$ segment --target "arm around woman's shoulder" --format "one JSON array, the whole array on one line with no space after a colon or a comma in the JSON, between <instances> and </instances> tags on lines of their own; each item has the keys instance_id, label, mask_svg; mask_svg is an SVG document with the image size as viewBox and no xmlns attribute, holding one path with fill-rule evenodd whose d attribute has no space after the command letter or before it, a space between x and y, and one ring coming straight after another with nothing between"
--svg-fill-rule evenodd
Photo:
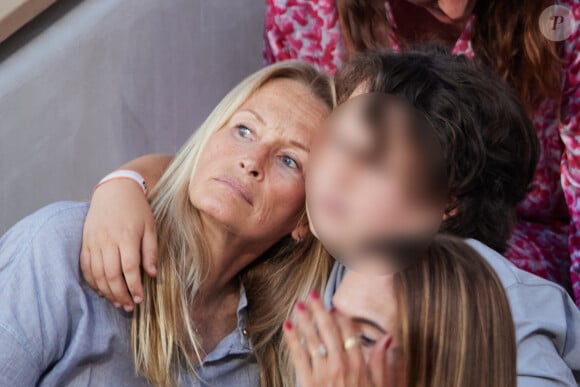
<instances>
[{"instance_id":1,"label":"arm around woman's shoulder","mask_svg":"<svg viewBox=\"0 0 580 387\"><path fill-rule=\"evenodd\" d=\"M82 238L82 228L88 205L84 203L61 202L48 206L29 216L11 228L0 240L0 385L33 385L37 383L43 372L61 356L68 338L68 322L80 298L77 293L80 288L80 281L78 260Z\"/></svg>"}]
</instances>

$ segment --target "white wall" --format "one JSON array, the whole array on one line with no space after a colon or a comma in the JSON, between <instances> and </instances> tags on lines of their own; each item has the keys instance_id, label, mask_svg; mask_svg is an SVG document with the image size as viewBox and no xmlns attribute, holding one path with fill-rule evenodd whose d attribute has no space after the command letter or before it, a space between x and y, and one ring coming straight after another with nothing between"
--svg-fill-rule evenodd
<instances>
[{"instance_id":1,"label":"white wall","mask_svg":"<svg viewBox=\"0 0 580 387\"><path fill-rule=\"evenodd\" d=\"M0 235L19 219L48 203L59 200L86 200L98 179L112 169L138 155L154 152L175 152L226 92L241 79L262 66L263 0L62 0L29 26L0 46Z\"/></svg>"}]
</instances>

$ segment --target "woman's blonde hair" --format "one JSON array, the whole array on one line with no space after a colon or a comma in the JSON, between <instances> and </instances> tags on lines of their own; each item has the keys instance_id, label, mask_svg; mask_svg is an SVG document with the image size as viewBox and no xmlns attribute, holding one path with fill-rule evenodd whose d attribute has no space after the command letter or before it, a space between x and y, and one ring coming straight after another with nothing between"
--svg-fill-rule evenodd
<instances>
[{"instance_id":1,"label":"woman's blonde hair","mask_svg":"<svg viewBox=\"0 0 580 387\"><path fill-rule=\"evenodd\" d=\"M259 89L267 83L276 79L289 79L302 83L331 109L335 103L334 84L329 77L322 75L309 65L297 62L282 62L267 67L246 78L221 101L199 128L184 145L149 196L157 228L159 253L157 280L144 276L145 301L135 309L132 325L132 348L137 371L156 385L165 386L178 384L183 373L195 373L194 355L198 363L202 361L201 341L190 315L190 308L207 273L210 259L200 221L200 213L189 201L189 184L201 154L211 135L225 126L235 112ZM267 252L241 274L249 303L247 329L260 370L260 377L262 386L279 386L292 375L286 370L287 351L281 347L280 330L296 299L303 296L312 288L322 289L327 279L332 260L309 234L302 242L296 242L290 238L285 238Z\"/></svg>"},{"instance_id":2,"label":"woman's blonde hair","mask_svg":"<svg viewBox=\"0 0 580 387\"><path fill-rule=\"evenodd\" d=\"M516 387L516 345L513 320L503 286L490 266L478 253L462 240L455 237L438 235L420 260L394 276L394 285L396 290L400 315L402 319L401 330L403 352L406 363L406 385L416 387L462 387L467 386L490 387Z\"/></svg>"}]
</instances>

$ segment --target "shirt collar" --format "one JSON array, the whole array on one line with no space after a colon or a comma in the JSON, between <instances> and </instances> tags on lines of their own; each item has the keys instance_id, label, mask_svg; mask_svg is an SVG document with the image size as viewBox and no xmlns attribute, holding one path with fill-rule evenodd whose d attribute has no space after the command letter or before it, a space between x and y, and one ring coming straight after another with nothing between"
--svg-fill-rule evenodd
<instances>
[{"instance_id":1,"label":"shirt collar","mask_svg":"<svg viewBox=\"0 0 580 387\"><path fill-rule=\"evenodd\" d=\"M248 300L243 282L240 287L240 295L237 310L237 326L235 330L222 339L218 345L207 355L203 361L204 364L209 362L220 361L230 356L251 354L252 348L248 335L246 327L247 323L247 316Z\"/></svg>"}]
</instances>

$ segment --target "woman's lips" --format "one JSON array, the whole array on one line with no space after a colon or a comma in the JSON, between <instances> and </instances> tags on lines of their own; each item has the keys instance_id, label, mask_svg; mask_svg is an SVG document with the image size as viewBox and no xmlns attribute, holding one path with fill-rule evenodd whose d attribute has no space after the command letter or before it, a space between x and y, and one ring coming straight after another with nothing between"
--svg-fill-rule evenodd
<instances>
[{"instance_id":1,"label":"woman's lips","mask_svg":"<svg viewBox=\"0 0 580 387\"><path fill-rule=\"evenodd\" d=\"M225 176L219 176L221 177L215 178L215 180L225 185L231 189L235 193L249 204L253 205L252 197L248 189L240 182L236 179L231 177Z\"/></svg>"}]
</instances>

